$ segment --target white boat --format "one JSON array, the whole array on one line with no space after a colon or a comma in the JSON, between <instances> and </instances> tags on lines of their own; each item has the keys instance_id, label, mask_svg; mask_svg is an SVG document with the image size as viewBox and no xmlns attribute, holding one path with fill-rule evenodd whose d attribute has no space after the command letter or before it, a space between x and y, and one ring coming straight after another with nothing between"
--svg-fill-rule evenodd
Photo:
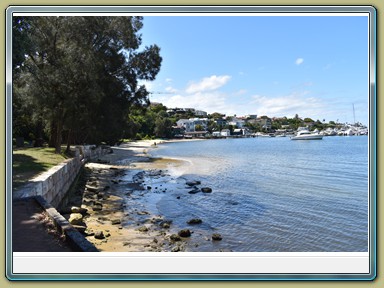
<instances>
[{"instance_id":1,"label":"white boat","mask_svg":"<svg viewBox=\"0 0 384 288\"><path fill-rule=\"evenodd\" d=\"M321 140L323 137L324 136L317 133L311 133L310 131L306 130L301 130L297 132L296 136L291 137L291 140Z\"/></svg>"}]
</instances>

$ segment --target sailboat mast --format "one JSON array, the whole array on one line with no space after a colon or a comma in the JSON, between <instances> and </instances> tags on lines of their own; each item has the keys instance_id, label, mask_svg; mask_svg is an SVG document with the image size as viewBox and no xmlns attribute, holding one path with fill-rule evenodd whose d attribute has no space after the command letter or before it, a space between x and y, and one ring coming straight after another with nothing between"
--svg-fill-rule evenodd
<instances>
[{"instance_id":1,"label":"sailboat mast","mask_svg":"<svg viewBox=\"0 0 384 288\"><path fill-rule=\"evenodd\" d=\"M355 114L355 110L354 105L353 103L353 112L354 122L354 126L356 126Z\"/></svg>"}]
</instances>

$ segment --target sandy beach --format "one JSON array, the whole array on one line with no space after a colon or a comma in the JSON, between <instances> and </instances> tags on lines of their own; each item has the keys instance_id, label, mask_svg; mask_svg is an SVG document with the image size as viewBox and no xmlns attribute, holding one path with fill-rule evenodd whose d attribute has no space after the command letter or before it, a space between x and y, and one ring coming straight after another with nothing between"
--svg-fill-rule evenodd
<instances>
[{"instance_id":1,"label":"sandy beach","mask_svg":"<svg viewBox=\"0 0 384 288\"><path fill-rule=\"evenodd\" d=\"M183 227L172 227L172 219L166 219L156 210L156 202L161 198L163 193L174 192L180 190L180 194L176 194L175 201L181 201L186 193L194 193L200 183L189 183L181 177L176 179L167 173L168 168L174 169L186 164L181 160L151 158L149 153L151 149L155 149L165 141L161 140L145 140L122 144L118 147L113 147L113 153L102 156L94 162L85 164L86 170L82 183L78 184L77 193L81 195L77 201L81 209L72 208L77 203L70 203L66 210L72 209L71 215L68 211L65 217L83 232L87 239L95 245L99 251L114 252L142 252L146 251L159 252L173 252L184 251L188 245L199 246L198 242L191 240L191 233L194 237L199 236L201 241L212 241L212 235L204 235L192 229L201 222L201 219L193 219Z\"/></svg>"}]
</instances>

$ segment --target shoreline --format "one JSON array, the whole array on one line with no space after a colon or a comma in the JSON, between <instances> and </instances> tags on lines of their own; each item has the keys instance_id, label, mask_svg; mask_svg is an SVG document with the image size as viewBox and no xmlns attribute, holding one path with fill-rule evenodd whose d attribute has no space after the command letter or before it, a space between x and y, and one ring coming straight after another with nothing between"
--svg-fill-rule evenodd
<instances>
[{"instance_id":1,"label":"shoreline","mask_svg":"<svg viewBox=\"0 0 384 288\"><path fill-rule=\"evenodd\" d=\"M175 178L168 174L168 169L181 167L186 162L182 160L159 158L153 158L147 153L159 144L174 142L197 141L204 139L192 139L171 141L155 139L130 142L122 144L118 147L112 147L113 153L102 156L95 162L86 163L86 167L89 172L86 178L86 183L81 188L83 192L80 207L84 212L78 225L88 241L94 244L99 251L104 252L176 252L188 250L188 245L194 245L195 249L199 244L191 239L193 229L196 225L186 223L184 227L172 227L173 219L166 219L157 211L156 203L167 193L182 190L186 193L193 188L196 192L198 183L190 187L186 185L187 179L180 177ZM180 191L179 196L175 196L175 201L181 201L185 194ZM196 232L205 241L212 241L209 234L204 236ZM67 213L66 218L73 218L72 214ZM190 219L196 221L202 221L198 219ZM67 211L72 207L66 207Z\"/></svg>"}]
</instances>

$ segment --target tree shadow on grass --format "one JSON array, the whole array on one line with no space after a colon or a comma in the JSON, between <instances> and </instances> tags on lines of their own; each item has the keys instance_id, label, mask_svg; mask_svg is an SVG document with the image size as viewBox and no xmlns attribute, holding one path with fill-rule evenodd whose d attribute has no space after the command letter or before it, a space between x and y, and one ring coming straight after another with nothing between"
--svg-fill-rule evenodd
<instances>
[{"instance_id":1,"label":"tree shadow on grass","mask_svg":"<svg viewBox=\"0 0 384 288\"><path fill-rule=\"evenodd\" d=\"M12 178L13 188L19 187L25 184L32 178L43 172L48 170L50 167L50 165L38 162L36 158L27 155L19 154L13 154L12 159Z\"/></svg>"}]
</instances>

